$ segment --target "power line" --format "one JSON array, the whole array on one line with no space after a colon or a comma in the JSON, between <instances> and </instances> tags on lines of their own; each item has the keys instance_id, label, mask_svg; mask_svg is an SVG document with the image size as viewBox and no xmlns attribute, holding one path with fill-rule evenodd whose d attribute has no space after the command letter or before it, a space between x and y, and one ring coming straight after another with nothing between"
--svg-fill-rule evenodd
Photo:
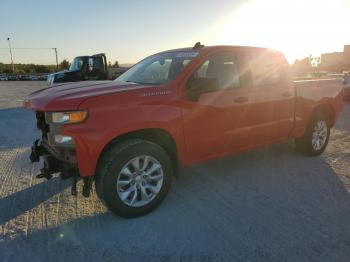
<instances>
[{"instance_id":1,"label":"power line","mask_svg":"<svg viewBox=\"0 0 350 262\"><path fill-rule=\"evenodd\" d=\"M43 50L49 50L50 49L51 50L56 48L50 47L52 48L47 47L37 48L28 48L16 47L12 47L12 49L25 49L36 50L34 49ZM1 47L0 49L7 49L7 50L10 48L3 48Z\"/></svg>"},{"instance_id":2,"label":"power line","mask_svg":"<svg viewBox=\"0 0 350 262\"><path fill-rule=\"evenodd\" d=\"M12 59L12 54L11 50L54 50L55 54L56 62L56 67L58 71L58 61L57 48L53 47L33 47L35 48L27 47L10 47L11 57L11 61ZM0 50L8 50L9 48L0 47ZM13 66L13 62L12 60L12 64ZM14 68L13 69L14 71Z\"/></svg>"}]
</instances>

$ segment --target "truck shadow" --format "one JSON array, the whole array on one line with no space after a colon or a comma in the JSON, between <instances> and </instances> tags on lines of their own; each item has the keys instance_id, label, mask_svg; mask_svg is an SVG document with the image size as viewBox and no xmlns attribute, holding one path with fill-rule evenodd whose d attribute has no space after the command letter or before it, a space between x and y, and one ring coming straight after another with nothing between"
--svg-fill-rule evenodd
<instances>
[{"instance_id":1,"label":"truck shadow","mask_svg":"<svg viewBox=\"0 0 350 262\"><path fill-rule=\"evenodd\" d=\"M334 171L323 157L307 158L296 154L292 144L285 143L273 147L222 159L184 169L179 179L174 180L174 184L168 197L158 209L146 216L135 219L123 219L113 215L109 212L71 220L56 227L44 228L33 232L26 236L19 234L13 239L5 238L0 244L0 252L5 260L40 260L60 261L63 257L81 261L112 260L154 261L195 260L213 261L222 259L241 261L350 261L350 196ZM2 221L6 221L57 193L58 189L55 193L49 192L43 196L36 196L37 200L21 209L12 208L9 215L2 216ZM29 195L35 195L38 190L34 188L18 194L24 203ZM0 210L11 210L11 196L0 202ZM37 187L45 186L46 182L41 184Z\"/></svg>"},{"instance_id":2,"label":"truck shadow","mask_svg":"<svg viewBox=\"0 0 350 262\"><path fill-rule=\"evenodd\" d=\"M20 147L27 146L31 146L32 142L39 136L36 126L35 114L32 112L23 108L8 108L6 109L0 109L0 152L3 151Z\"/></svg>"},{"instance_id":3,"label":"truck shadow","mask_svg":"<svg viewBox=\"0 0 350 262\"><path fill-rule=\"evenodd\" d=\"M158 209L146 216L136 219L122 219L108 212L60 222L54 228L43 224L39 230L29 231L27 236L20 232L15 234L21 222L13 221L19 216L43 203L70 186L70 181L62 181L58 178L54 178L48 182L43 182L0 199L0 252L2 261L53 261L72 260L76 261L123 260L143 261L147 260L164 261L194 260L199 261L232 260L243 261L350 261L350 195L325 156L313 158L301 156L295 152L293 143L289 142L267 148L221 159L183 169L178 179L174 179L174 184L167 198ZM20 108L0 110L0 152L30 145L36 134L33 113ZM350 129L349 122L345 118L337 124L336 128L346 133ZM72 212L72 208L60 205L61 212ZM44 210L42 215L50 219L50 210ZM21 155L18 160L21 167L23 160ZM97 205L91 198L91 208ZM349 103L344 109L350 111Z\"/></svg>"},{"instance_id":4,"label":"truck shadow","mask_svg":"<svg viewBox=\"0 0 350 262\"><path fill-rule=\"evenodd\" d=\"M37 206L46 201L55 195L61 192L72 184L68 181L62 181L59 177L55 177L48 181L44 181L35 185L0 199L0 225L2 225L14 218Z\"/></svg>"}]
</instances>

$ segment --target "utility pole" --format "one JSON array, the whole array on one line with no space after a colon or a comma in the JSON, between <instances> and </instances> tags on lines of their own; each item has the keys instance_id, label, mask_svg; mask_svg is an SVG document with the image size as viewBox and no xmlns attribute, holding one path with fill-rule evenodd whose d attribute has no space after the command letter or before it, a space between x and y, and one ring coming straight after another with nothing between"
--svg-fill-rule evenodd
<instances>
[{"instance_id":1,"label":"utility pole","mask_svg":"<svg viewBox=\"0 0 350 262\"><path fill-rule=\"evenodd\" d=\"M11 58L12 69L12 73L15 73L14 63L13 60L12 51L10 39L8 36L7 40L9 45L9 49Z\"/></svg>"},{"instance_id":2,"label":"utility pole","mask_svg":"<svg viewBox=\"0 0 350 262\"><path fill-rule=\"evenodd\" d=\"M56 68L58 72L59 69L58 60L57 49L58 48L53 48L55 52L56 62Z\"/></svg>"}]
</instances>

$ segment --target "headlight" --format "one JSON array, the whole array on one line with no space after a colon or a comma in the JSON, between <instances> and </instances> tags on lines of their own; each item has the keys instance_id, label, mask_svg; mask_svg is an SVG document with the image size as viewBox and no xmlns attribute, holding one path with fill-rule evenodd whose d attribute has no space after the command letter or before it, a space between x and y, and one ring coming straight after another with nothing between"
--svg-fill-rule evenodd
<instances>
[{"instance_id":1,"label":"headlight","mask_svg":"<svg viewBox=\"0 0 350 262\"><path fill-rule=\"evenodd\" d=\"M56 112L52 113L52 122L58 124L71 124L83 122L87 117L88 116L88 112L86 111L72 111L70 112Z\"/></svg>"}]
</instances>

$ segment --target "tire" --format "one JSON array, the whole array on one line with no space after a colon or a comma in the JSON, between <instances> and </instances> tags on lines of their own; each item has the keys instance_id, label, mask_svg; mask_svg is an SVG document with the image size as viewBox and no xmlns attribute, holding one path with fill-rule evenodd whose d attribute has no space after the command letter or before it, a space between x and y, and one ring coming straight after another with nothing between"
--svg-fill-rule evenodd
<instances>
[{"instance_id":1,"label":"tire","mask_svg":"<svg viewBox=\"0 0 350 262\"><path fill-rule=\"evenodd\" d=\"M170 189L173 173L172 163L167 153L163 148L156 144L151 142L139 139L132 139L113 146L105 153L99 163L96 175L95 184L97 194L104 204L114 213L120 216L129 218L142 216L154 210L164 199Z\"/></svg>"},{"instance_id":2,"label":"tire","mask_svg":"<svg viewBox=\"0 0 350 262\"><path fill-rule=\"evenodd\" d=\"M312 117L306 130L303 136L295 139L295 142L297 150L304 155L309 156L317 156L323 153L328 143L330 134L330 122L328 117L324 114L320 112L316 112ZM319 143L314 143L319 139ZM326 134L321 135L324 131ZM322 131L319 130L322 129Z\"/></svg>"}]
</instances>

